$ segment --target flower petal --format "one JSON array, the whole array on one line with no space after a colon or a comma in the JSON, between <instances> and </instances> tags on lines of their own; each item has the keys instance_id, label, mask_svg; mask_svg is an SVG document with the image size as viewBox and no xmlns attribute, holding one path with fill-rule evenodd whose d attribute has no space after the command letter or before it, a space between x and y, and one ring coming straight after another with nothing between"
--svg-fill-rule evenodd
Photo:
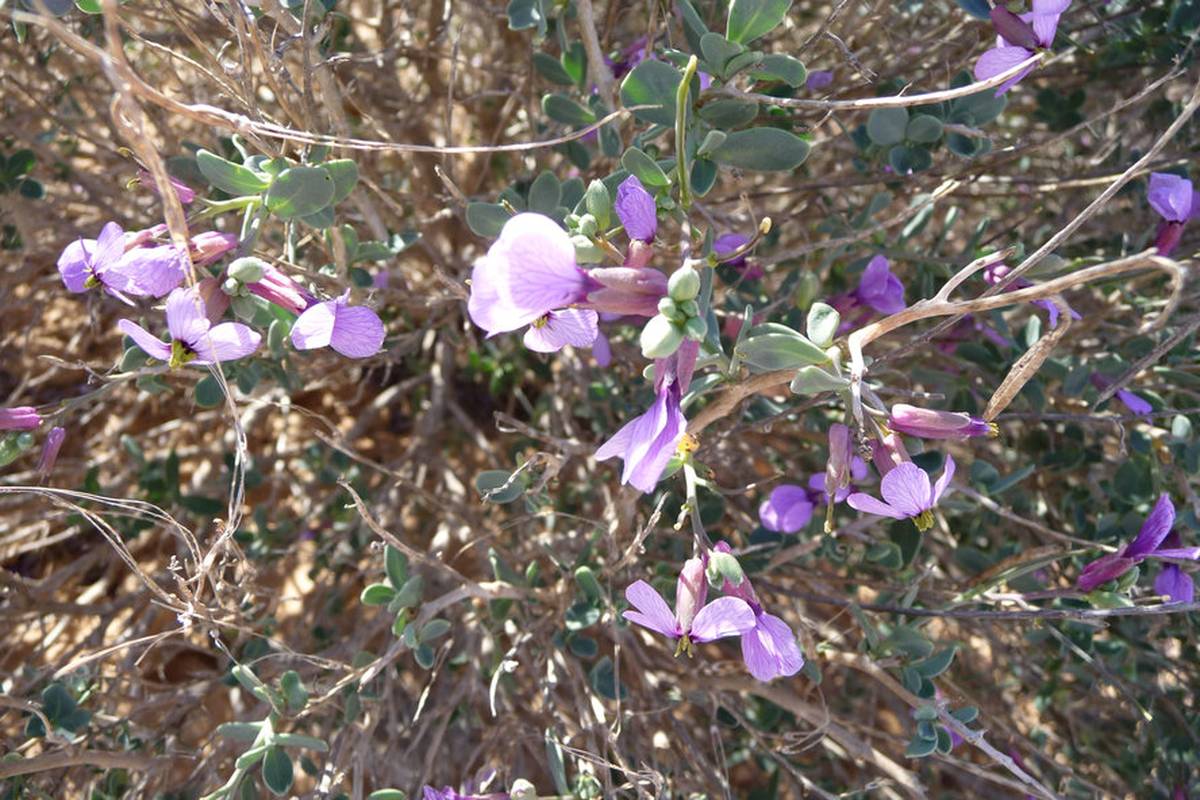
<instances>
[{"instance_id":1,"label":"flower petal","mask_svg":"<svg viewBox=\"0 0 1200 800\"><path fill-rule=\"evenodd\" d=\"M846 502L853 508L862 512L898 519L906 519L907 515L900 512L891 506L872 496L864 493L853 493L847 497Z\"/></svg>"},{"instance_id":2,"label":"flower petal","mask_svg":"<svg viewBox=\"0 0 1200 800\"><path fill-rule=\"evenodd\" d=\"M657 224L655 199L644 187L636 176L630 175L617 188L614 203L614 210L630 239L649 242L655 238Z\"/></svg>"},{"instance_id":3,"label":"flower petal","mask_svg":"<svg viewBox=\"0 0 1200 800\"><path fill-rule=\"evenodd\" d=\"M1169 564L1164 566L1156 578L1154 584L1155 592L1160 595L1166 595L1170 598L1170 602L1181 603L1191 603L1194 599L1194 582L1191 576L1182 570L1178 565Z\"/></svg>"},{"instance_id":4,"label":"flower petal","mask_svg":"<svg viewBox=\"0 0 1200 800\"><path fill-rule=\"evenodd\" d=\"M328 346L331 342L337 319L337 304L336 299L312 305L301 314L293 325L291 335L292 345L299 350L308 350Z\"/></svg>"},{"instance_id":5,"label":"flower petal","mask_svg":"<svg viewBox=\"0 0 1200 800\"><path fill-rule=\"evenodd\" d=\"M104 275L104 283L138 296L162 297L181 285L184 279L184 270L182 257L177 248L172 245L137 247L127 252ZM112 279L120 275L125 281L123 286L115 284Z\"/></svg>"},{"instance_id":6,"label":"flower petal","mask_svg":"<svg viewBox=\"0 0 1200 800\"><path fill-rule=\"evenodd\" d=\"M131 338L140 349L152 358L162 361L169 361L171 354L171 345L159 339L135 323L129 320L123 319L118 321L118 328Z\"/></svg>"},{"instance_id":7,"label":"flower petal","mask_svg":"<svg viewBox=\"0 0 1200 800\"><path fill-rule=\"evenodd\" d=\"M81 293L87 291L86 282L91 275L89 263L97 241L88 239L78 239L68 244L61 253L57 263L57 267L64 284L71 293Z\"/></svg>"},{"instance_id":8,"label":"flower petal","mask_svg":"<svg viewBox=\"0 0 1200 800\"><path fill-rule=\"evenodd\" d=\"M1175 520L1175 509L1168 494L1162 493L1140 530L1136 538L1122 551L1121 555L1127 558L1137 558L1148 554L1157 549L1170 532Z\"/></svg>"},{"instance_id":9,"label":"flower petal","mask_svg":"<svg viewBox=\"0 0 1200 800\"><path fill-rule=\"evenodd\" d=\"M203 302L199 295L189 289L180 287L169 293L166 303L166 315L168 328L173 339L181 341L194 349L194 345L210 327L205 311Z\"/></svg>"},{"instance_id":10,"label":"flower petal","mask_svg":"<svg viewBox=\"0 0 1200 800\"><path fill-rule=\"evenodd\" d=\"M761 504L759 510L760 523L768 530L781 533L794 533L804 528L812 517L813 505L809 499L808 492L804 487L788 484L783 484L774 488L766 501Z\"/></svg>"},{"instance_id":11,"label":"flower petal","mask_svg":"<svg viewBox=\"0 0 1200 800\"><path fill-rule=\"evenodd\" d=\"M1035 12L1032 16L1030 22L1039 44L1045 48L1050 48L1053 44L1059 21L1059 13L1041 13Z\"/></svg>"},{"instance_id":12,"label":"flower petal","mask_svg":"<svg viewBox=\"0 0 1200 800\"><path fill-rule=\"evenodd\" d=\"M96 247L92 255L92 267L98 275L116 263L121 257L124 252L124 232L120 225L115 222L109 222L103 228L97 240Z\"/></svg>"},{"instance_id":13,"label":"flower petal","mask_svg":"<svg viewBox=\"0 0 1200 800\"><path fill-rule=\"evenodd\" d=\"M1117 579L1138 563L1139 559L1124 558L1120 553L1109 553L1085 565L1078 578L1076 584L1081 591L1088 592L1109 581Z\"/></svg>"},{"instance_id":14,"label":"flower petal","mask_svg":"<svg viewBox=\"0 0 1200 800\"><path fill-rule=\"evenodd\" d=\"M536 352L556 352L566 345L577 347L591 347L599 335L597 312L585 309L565 309L551 312L542 326L530 325L523 338L526 348Z\"/></svg>"},{"instance_id":15,"label":"flower petal","mask_svg":"<svg viewBox=\"0 0 1200 800\"><path fill-rule=\"evenodd\" d=\"M936 506L950 483L956 471L956 464L951 454L947 453L945 463L942 474L936 482L930 497L930 507Z\"/></svg>"},{"instance_id":16,"label":"flower petal","mask_svg":"<svg viewBox=\"0 0 1200 800\"><path fill-rule=\"evenodd\" d=\"M792 629L779 617L766 613L760 613L757 619L756 632L768 651L772 653L775 663L777 676L786 676L797 674L805 662Z\"/></svg>"},{"instance_id":17,"label":"flower petal","mask_svg":"<svg viewBox=\"0 0 1200 800\"><path fill-rule=\"evenodd\" d=\"M468 311L473 321L491 335L521 328L549 312L582 300L585 294L586 276L576 265L574 247L568 234L550 218L537 213L523 213L510 218L505 224L500 236L485 256L477 260L473 268Z\"/></svg>"},{"instance_id":18,"label":"flower petal","mask_svg":"<svg viewBox=\"0 0 1200 800\"><path fill-rule=\"evenodd\" d=\"M639 580L628 586L625 592L626 600L637 610L628 610L623 613L624 618L667 636L677 638L680 634L675 618L665 600L650 584L643 580Z\"/></svg>"},{"instance_id":19,"label":"flower petal","mask_svg":"<svg viewBox=\"0 0 1200 800\"><path fill-rule=\"evenodd\" d=\"M1021 47L998 46L985 52L976 63L974 70L974 74L977 80L987 80L1003 73L1015 67L1021 63L1033 57L1034 53ZM1029 74L1037 64L1033 64L1018 73L999 87L996 92L997 96L1004 94L1010 88Z\"/></svg>"},{"instance_id":20,"label":"flower petal","mask_svg":"<svg viewBox=\"0 0 1200 800\"><path fill-rule=\"evenodd\" d=\"M932 507L931 487L928 474L911 462L904 462L891 469L881 480L880 491L884 500L898 512L907 517L915 517Z\"/></svg>"},{"instance_id":21,"label":"flower petal","mask_svg":"<svg viewBox=\"0 0 1200 800\"><path fill-rule=\"evenodd\" d=\"M1152 173L1148 182L1147 200L1157 213L1168 221L1179 222L1187 221L1192 211L1193 183L1186 178L1170 173Z\"/></svg>"},{"instance_id":22,"label":"flower petal","mask_svg":"<svg viewBox=\"0 0 1200 800\"><path fill-rule=\"evenodd\" d=\"M700 609L693 621L689 637L696 642L706 642L721 638L741 635L755 627L755 614L749 605L743 600L737 597L725 596L712 601Z\"/></svg>"},{"instance_id":23,"label":"flower petal","mask_svg":"<svg viewBox=\"0 0 1200 800\"><path fill-rule=\"evenodd\" d=\"M257 350L261 341L261 335L243 324L234 322L226 322L214 326L199 337L191 346L198 356L192 363L200 365L238 360L251 354Z\"/></svg>"},{"instance_id":24,"label":"flower petal","mask_svg":"<svg viewBox=\"0 0 1200 800\"><path fill-rule=\"evenodd\" d=\"M352 306L337 302L335 310L335 321L330 340L331 347L340 354L349 358L366 358L378 352L385 338L385 327L376 312L365 306Z\"/></svg>"}]
</instances>

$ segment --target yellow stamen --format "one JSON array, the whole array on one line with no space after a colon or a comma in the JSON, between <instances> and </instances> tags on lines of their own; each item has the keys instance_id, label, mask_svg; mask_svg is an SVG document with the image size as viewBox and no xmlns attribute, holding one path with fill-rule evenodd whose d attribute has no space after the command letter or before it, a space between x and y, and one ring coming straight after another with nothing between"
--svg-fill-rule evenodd
<instances>
[{"instance_id":1,"label":"yellow stamen","mask_svg":"<svg viewBox=\"0 0 1200 800\"><path fill-rule=\"evenodd\" d=\"M917 516L911 518L919 532L923 532L927 531L933 526L934 520L933 513L929 510L924 510Z\"/></svg>"},{"instance_id":2,"label":"yellow stamen","mask_svg":"<svg viewBox=\"0 0 1200 800\"><path fill-rule=\"evenodd\" d=\"M678 453L685 456L698 450L700 443L697 437L689 433L685 433L678 444L677 449Z\"/></svg>"},{"instance_id":3,"label":"yellow stamen","mask_svg":"<svg viewBox=\"0 0 1200 800\"><path fill-rule=\"evenodd\" d=\"M988 425L989 432L988 435L989 438L998 438L1000 434L999 435L999 431L998 424L993 422L989 422Z\"/></svg>"},{"instance_id":4,"label":"yellow stamen","mask_svg":"<svg viewBox=\"0 0 1200 800\"><path fill-rule=\"evenodd\" d=\"M544 327L548 324L550 317L549 313L535 320L531 324L533 327L539 329Z\"/></svg>"},{"instance_id":5,"label":"yellow stamen","mask_svg":"<svg viewBox=\"0 0 1200 800\"><path fill-rule=\"evenodd\" d=\"M171 355L168 363L171 369L176 369L188 363L196 358L196 353L192 351L182 342L178 340L173 340L171 346Z\"/></svg>"},{"instance_id":6,"label":"yellow stamen","mask_svg":"<svg viewBox=\"0 0 1200 800\"><path fill-rule=\"evenodd\" d=\"M90 289L95 288L101 285L100 281L96 275L92 273L86 280L84 286L86 289Z\"/></svg>"}]
</instances>

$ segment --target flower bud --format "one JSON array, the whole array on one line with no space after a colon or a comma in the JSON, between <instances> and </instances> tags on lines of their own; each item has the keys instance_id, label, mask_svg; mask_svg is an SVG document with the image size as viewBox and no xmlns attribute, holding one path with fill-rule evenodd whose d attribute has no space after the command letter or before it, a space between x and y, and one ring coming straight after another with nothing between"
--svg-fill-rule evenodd
<instances>
[{"instance_id":1,"label":"flower bud","mask_svg":"<svg viewBox=\"0 0 1200 800\"><path fill-rule=\"evenodd\" d=\"M596 218L590 214L584 214L578 221L577 228L580 234L590 237L595 235L598 231L598 223Z\"/></svg>"},{"instance_id":2,"label":"flower bud","mask_svg":"<svg viewBox=\"0 0 1200 800\"><path fill-rule=\"evenodd\" d=\"M64 428L56 426L50 431L45 440L37 469L38 475L42 478L48 477L53 469L65 437L66 432Z\"/></svg>"},{"instance_id":3,"label":"flower bud","mask_svg":"<svg viewBox=\"0 0 1200 800\"><path fill-rule=\"evenodd\" d=\"M227 267L227 274L243 283L252 283L261 280L268 265L262 260L252 256L248 256L236 259Z\"/></svg>"},{"instance_id":4,"label":"flower bud","mask_svg":"<svg viewBox=\"0 0 1200 800\"><path fill-rule=\"evenodd\" d=\"M678 304L681 311L686 317L693 318L700 316L700 310L699 305L696 300L691 299Z\"/></svg>"},{"instance_id":5,"label":"flower bud","mask_svg":"<svg viewBox=\"0 0 1200 800\"><path fill-rule=\"evenodd\" d=\"M0 430L30 430L36 428L41 424L42 420L35 408L27 406L0 409Z\"/></svg>"},{"instance_id":6,"label":"flower bud","mask_svg":"<svg viewBox=\"0 0 1200 800\"><path fill-rule=\"evenodd\" d=\"M871 441L872 453L872 460L881 476L884 476L896 466L911 459L898 434L888 430L880 439Z\"/></svg>"},{"instance_id":7,"label":"flower bud","mask_svg":"<svg viewBox=\"0 0 1200 800\"><path fill-rule=\"evenodd\" d=\"M1175 221L1164 221L1159 225L1154 246L1161 255L1167 256L1177 247L1182 237L1184 223Z\"/></svg>"},{"instance_id":8,"label":"flower bud","mask_svg":"<svg viewBox=\"0 0 1200 800\"><path fill-rule=\"evenodd\" d=\"M673 272L668 281L668 295L678 302L684 302L696 298L700 292L701 284L700 274L688 263Z\"/></svg>"},{"instance_id":9,"label":"flower bud","mask_svg":"<svg viewBox=\"0 0 1200 800\"><path fill-rule=\"evenodd\" d=\"M601 263L604 259L604 251L587 236L581 235L575 235L570 238L575 249L575 253L577 262L583 264Z\"/></svg>"},{"instance_id":10,"label":"flower bud","mask_svg":"<svg viewBox=\"0 0 1200 800\"><path fill-rule=\"evenodd\" d=\"M605 184L598 179L592 181L585 192L584 198L587 211L593 217L600 228L607 229L611 220L613 204L610 194Z\"/></svg>"},{"instance_id":11,"label":"flower bud","mask_svg":"<svg viewBox=\"0 0 1200 800\"><path fill-rule=\"evenodd\" d=\"M663 315L656 315L647 322L640 335L640 344L644 357L651 359L665 358L671 355L678 349L684 338L684 333L681 327Z\"/></svg>"},{"instance_id":12,"label":"flower bud","mask_svg":"<svg viewBox=\"0 0 1200 800\"><path fill-rule=\"evenodd\" d=\"M511 800L538 800L536 788L532 783L524 779L518 779L512 783L509 789L508 795Z\"/></svg>"},{"instance_id":13,"label":"flower bud","mask_svg":"<svg viewBox=\"0 0 1200 800\"><path fill-rule=\"evenodd\" d=\"M217 231L207 231L194 235L190 241L190 247L193 263L197 266L204 266L214 262L236 247L238 243L238 237L234 234Z\"/></svg>"},{"instance_id":14,"label":"flower bud","mask_svg":"<svg viewBox=\"0 0 1200 800\"><path fill-rule=\"evenodd\" d=\"M694 341L703 341L707 334L707 322L702 318L695 316L688 318L684 326L684 332L686 337Z\"/></svg>"},{"instance_id":15,"label":"flower bud","mask_svg":"<svg viewBox=\"0 0 1200 800\"><path fill-rule=\"evenodd\" d=\"M839 490L850 485L850 467L853 454L850 433L847 425L836 423L829 428L829 453L826 469L825 491L828 497L834 497Z\"/></svg>"},{"instance_id":16,"label":"flower bud","mask_svg":"<svg viewBox=\"0 0 1200 800\"><path fill-rule=\"evenodd\" d=\"M707 580L715 587L723 586L727 583L733 586L740 586L745 580L745 574L736 557L727 552L715 551L710 557L707 572Z\"/></svg>"},{"instance_id":17,"label":"flower bud","mask_svg":"<svg viewBox=\"0 0 1200 800\"><path fill-rule=\"evenodd\" d=\"M702 558L690 558L685 563L677 579L675 614L681 631L688 632L696 614L706 601L708 585L705 579L705 564Z\"/></svg>"},{"instance_id":18,"label":"flower bud","mask_svg":"<svg viewBox=\"0 0 1200 800\"><path fill-rule=\"evenodd\" d=\"M912 436L931 439L962 439L978 436L995 436L999 433L996 424L959 412L951 412L919 408L905 404L896 404L892 410L890 425L893 429Z\"/></svg>"},{"instance_id":19,"label":"flower bud","mask_svg":"<svg viewBox=\"0 0 1200 800\"><path fill-rule=\"evenodd\" d=\"M686 315L670 297L664 297L659 300L657 307L659 314L665 316L674 321L682 322L686 319Z\"/></svg>"}]
</instances>

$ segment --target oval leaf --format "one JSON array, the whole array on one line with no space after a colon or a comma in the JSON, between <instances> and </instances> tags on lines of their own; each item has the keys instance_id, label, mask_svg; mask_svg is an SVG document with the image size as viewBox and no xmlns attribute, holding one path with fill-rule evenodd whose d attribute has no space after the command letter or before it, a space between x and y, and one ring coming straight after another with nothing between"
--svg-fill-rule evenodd
<instances>
[{"instance_id":1,"label":"oval leaf","mask_svg":"<svg viewBox=\"0 0 1200 800\"><path fill-rule=\"evenodd\" d=\"M714 160L725 165L753 171L789 171L800 165L807 158L810 148L808 143L791 133L777 128L754 128L730 133L727 138L711 155Z\"/></svg>"},{"instance_id":2,"label":"oval leaf","mask_svg":"<svg viewBox=\"0 0 1200 800\"><path fill-rule=\"evenodd\" d=\"M792 0L731 0L729 7L729 12L727 20L726 38L734 42L745 44L770 32L782 22L792 4Z\"/></svg>"},{"instance_id":3,"label":"oval leaf","mask_svg":"<svg viewBox=\"0 0 1200 800\"><path fill-rule=\"evenodd\" d=\"M300 166L284 170L275 179L266 193L266 206L279 217L286 219L313 215L330 205L333 199L336 186L332 176L325 168Z\"/></svg>"},{"instance_id":4,"label":"oval leaf","mask_svg":"<svg viewBox=\"0 0 1200 800\"><path fill-rule=\"evenodd\" d=\"M633 111L634 116L642 121L669 126L673 126L675 121L675 111L676 91L683 77L679 71L665 62L657 60L647 60L638 65L622 82L620 94L623 105L631 109L637 106L650 106Z\"/></svg>"},{"instance_id":5,"label":"oval leaf","mask_svg":"<svg viewBox=\"0 0 1200 800\"><path fill-rule=\"evenodd\" d=\"M200 172L211 185L232 195L240 195L257 194L268 188L269 182L247 167L236 164L201 148L197 153L196 160Z\"/></svg>"}]
</instances>

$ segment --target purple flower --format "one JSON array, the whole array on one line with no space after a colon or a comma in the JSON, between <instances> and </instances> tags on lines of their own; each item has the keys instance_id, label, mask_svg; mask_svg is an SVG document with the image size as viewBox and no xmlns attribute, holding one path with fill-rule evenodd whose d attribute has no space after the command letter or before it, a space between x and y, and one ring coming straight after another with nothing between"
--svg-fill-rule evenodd
<instances>
[{"instance_id":1,"label":"purple flower","mask_svg":"<svg viewBox=\"0 0 1200 800\"><path fill-rule=\"evenodd\" d=\"M848 427L841 423L835 423L830 426L828 434L829 450L825 473L822 477L822 488L828 497L834 498L835 502L840 499L835 496L849 486L854 459L852 443ZM865 478L865 463L862 468Z\"/></svg>"},{"instance_id":2,"label":"purple flower","mask_svg":"<svg viewBox=\"0 0 1200 800\"><path fill-rule=\"evenodd\" d=\"M1200 213L1200 202L1190 180L1170 173L1151 173L1147 195L1148 202L1163 219L1159 226L1156 236L1155 247L1163 255L1169 255L1177 246L1182 236L1184 226L1187 221Z\"/></svg>"},{"instance_id":3,"label":"purple flower","mask_svg":"<svg viewBox=\"0 0 1200 800\"><path fill-rule=\"evenodd\" d=\"M58 259L57 266L65 286L71 293L81 293L99 286L117 298L132 304L124 295L129 289L130 282L127 276L116 268L125 252L124 231L115 221L104 226L97 240L80 239L68 244Z\"/></svg>"},{"instance_id":4,"label":"purple flower","mask_svg":"<svg viewBox=\"0 0 1200 800\"><path fill-rule=\"evenodd\" d=\"M906 404L895 404L892 409L889 426L893 429L911 436L929 439L962 439L978 436L998 436L997 425L961 412L951 412L921 408Z\"/></svg>"},{"instance_id":5,"label":"purple flower","mask_svg":"<svg viewBox=\"0 0 1200 800\"><path fill-rule=\"evenodd\" d=\"M718 598L700 608L686 626L673 614L662 596L646 581L638 580L626 588L625 597L634 609L623 612L622 616L630 621L673 639L680 640L677 652L690 653L690 645L693 641L702 643L731 636L739 636L755 626L755 616L749 605L742 599L730 596Z\"/></svg>"},{"instance_id":6,"label":"purple flower","mask_svg":"<svg viewBox=\"0 0 1200 800\"><path fill-rule=\"evenodd\" d=\"M0 430L31 430L36 428L41 424L42 420L36 409L32 407L25 406L21 407L0 408Z\"/></svg>"},{"instance_id":7,"label":"purple flower","mask_svg":"<svg viewBox=\"0 0 1200 800\"><path fill-rule=\"evenodd\" d=\"M591 284L587 274L576 265L574 247L568 234L547 216L534 213L521 213L509 219L486 255L476 261L472 273L468 312L475 324L487 331L489 337L540 322L549 327L551 313L585 301ZM593 319L588 329L596 331L594 310L582 310L582 314ZM548 337L534 337L540 343L548 345L558 339ZM574 328L581 324L577 318L570 326ZM559 328L565 331L569 324L564 322Z\"/></svg>"},{"instance_id":8,"label":"purple flower","mask_svg":"<svg viewBox=\"0 0 1200 800\"><path fill-rule=\"evenodd\" d=\"M808 488L791 484L781 484L773 489L767 500L762 503L759 508L760 524L769 531L791 534L802 530L809 522L813 516L814 504L810 498Z\"/></svg>"},{"instance_id":9,"label":"purple flower","mask_svg":"<svg viewBox=\"0 0 1200 800\"><path fill-rule=\"evenodd\" d=\"M262 266L263 275L259 280L246 285L250 292L274 304L295 314L301 314L310 306L316 303L316 299L302 287L275 267L264 262Z\"/></svg>"},{"instance_id":10,"label":"purple flower","mask_svg":"<svg viewBox=\"0 0 1200 800\"><path fill-rule=\"evenodd\" d=\"M589 282L597 285L587 294L587 305L604 314L633 315L652 317L658 313L658 303L667 293L668 278L661 271L643 266L624 266L595 268L588 273Z\"/></svg>"},{"instance_id":11,"label":"purple flower","mask_svg":"<svg viewBox=\"0 0 1200 800\"><path fill-rule=\"evenodd\" d=\"M990 285L997 285L1011 272L1011 268L1001 263L995 263L984 269L983 276L985 281ZM1032 300L1032 304L1040 307L1047 311L1051 329L1056 328L1059 316L1059 306L1050 299ZM1022 278L1018 278L1007 287L1005 291L1014 291L1035 285ZM1063 301L1071 318L1076 320L1083 319L1081 315Z\"/></svg>"},{"instance_id":12,"label":"purple flower","mask_svg":"<svg viewBox=\"0 0 1200 800\"><path fill-rule=\"evenodd\" d=\"M975 65L974 73L977 80L984 81L1005 72L1034 57L1038 52L1050 48L1055 37L1060 16L1070 6L1070 0L1033 0L1032 11L1018 16L999 5L991 10L991 18L998 35L997 45L983 54ZM1003 83L996 91L996 96L1002 95L1035 69L1036 63L1030 65Z\"/></svg>"},{"instance_id":13,"label":"purple flower","mask_svg":"<svg viewBox=\"0 0 1200 800\"><path fill-rule=\"evenodd\" d=\"M1175 516L1175 510L1168 494L1162 493L1148 516L1135 539L1115 553L1107 554L1084 566L1076 582L1080 591L1089 592L1109 581L1117 579L1147 558L1160 559L1200 560L1200 547L1183 548L1177 536L1171 537ZM1164 569L1154 584L1157 592L1169 595L1174 602L1189 602L1194 593L1192 579L1174 564L1175 570Z\"/></svg>"},{"instance_id":14,"label":"purple flower","mask_svg":"<svg viewBox=\"0 0 1200 800\"><path fill-rule=\"evenodd\" d=\"M751 629L742 634L741 643L743 660L752 676L761 681L768 682L777 677L796 675L805 663L794 634L788 625L779 617L765 612L748 578L736 586L726 579L722 590L728 595L742 599L754 613L754 623ZM718 542L714 549L728 554L732 550L726 542Z\"/></svg>"},{"instance_id":15,"label":"purple flower","mask_svg":"<svg viewBox=\"0 0 1200 800\"><path fill-rule=\"evenodd\" d=\"M857 511L900 519L911 519L919 531L928 530L933 524L932 509L936 506L949 484L955 472L955 463L952 456L947 454L943 473L932 487L929 475L911 462L904 462L894 467L882 477L880 488L883 501L864 493L852 493L847 500L848 504Z\"/></svg>"},{"instance_id":16,"label":"purple flower","mask_svg":"<svg viewBox=\"0 0 1200 800\"><path fill-rule=\"evenodd\" d=\"M878 439L871 439L872 460L877 470L881 476L885 476L896 467L912 461L900 437L895 431L887 431Z\"/></svg>"},{"instance_id":17,"label":"purple flower","mask_svg":"<svg viewBox=\"0 0 1200 800\"><path fill-rule=\"evenodd\" d=\"M226 253L234 249L238 243L238 237L234 234L215 231L207 231L192 236L189 244L193 263L197 266L203 266L213 263Z\"/></svg>"},{"instance_id":18,"label":"purple flower","mask_svg":"<svg viewBox=\"0 0 1200 800\"><path fill-rule=\"evenodd\" d=\"M681 409L682 392L690 381L698 350L698 342L685 342L671 358L657 360L655 364L656 400L648 411L627 423L597 450L595 456L599 461L618 456L624 460L621 482L629 484L643 492L652 492L668 463L685 437L686 421Z\"/></svg>"},{"instance_id":19,"label":"purple flower","mask_svg":"<svg viewBox=\"0 0 1200 800\"><path fill-rule=\"evenodd\" d=\"M352 306L348 304L349 289L341 297L325 302L315 303L302 313L293 325L291 339L293 346L300 350L308 350L329 346L339 353L350 358L366 358L378 352L385 336L384 325L376 313L366 306Z\"/></svg>"},{"instance_id":20,"label":"purple flower","mask_svg":"<svg viewBox=\"0 0 1200 800\"><path fill-rule=\"evenodd\" d=\"M184 265L179 249L170 244L145 247L135 247L125 252L115 269L126 276L129 282L124 289L127 293L139 296L163 297L179 286L184 281Z\"/></svg>"},{"instance_id":21,"label":"purple flower","mask_svg":"<svg viewBox=\"0 0 1200 800\"><path fill-rule=\"evenodd\" d=\"M156 360L168 362L172 369L185 364L208 365L216 362L237 360L253 353L259 347L261 335L242 324L230 322L213 325L207 317L202 299L194 289L178 288L171 292L166 301L167 326L171 336L169 344L161 340L128 319L119 319L118 326L127 335L148 355Z\"/></svg>"},{"instance_id":22,"label":"purple flower","mask_svg":"<svg viewBox=\"0 0 1200 800\"><path fill-rule=\"evenodd\" d=\"M614 203L614 209L630 239L646 242L653 241L657 228L656 205L655 199L644 187L636 176L630 175L618 186Z\"/></svg>"},{"instance_id":23,"label":"purple flower","mask_svg":"<svg viewBox=\"0 0 1200 800\"><path fill-rule=\"evenodd\" d=\"M816 91L827 88L833 83L834 73L830 70L814 71L808 74L806 82L806 87L810 90Z\"/></svg>"},{"instance_id":24,"label":"purple flower","mask_svg":"<svg viewBox=\"0 0 1200 800\"><path fill-rule=\"evenodd\" d=\"M63 427L54 426L46 437L37 468L38 475L45 478L52 472L65 437L66 432Z\"/></svg>"},{"instance_id":25,"label":"purple flower","mask_svg":"<svg viewBox=\"0 0 1200 800\"><path fill-rule=\"evenodd\" d=\"M1114 393L1118 400L1132 413L1136 415L1149 415L1153 410L1152 405L1142 397L1128 390L1119 389ZM1089 377L1090 383L1099 390L1103 390L1112 384L1111 380L1098 373L1093 372Z\"/></svg>"},{"instance_id":26,"label":"purple flower","mask_svg":"<svg viewBox=\"0 0 1200 800\"><path fill-rule=\"evenodd\" d=\"M893 314L905 309L903 284L891 273L889 261L883 255L877 255L870 260L861 277L859 287L855 293L856 299L881 314Z\"/></svg>"},{"instance_id":27,"label":"purple flower","mask_svg":"<svg viewBox=\"0 0 1200 800\"><path fill-rule=\"evenodd\" d=\"M713 253L720 259L724 256L731 254L746 246L750 242L750 238L742 234L736 233L726 233L715 239L713 243ZM721 262L737 270L745 280L750 281L761 279L766 273L760 264L747 262L747 254L743 254L731 260Z\"/></svg>"},{"instance_id":28,"label":"purple flower","mask_svg":"<svg viewBox=\"0 0 1200 800\"><path fill-rule=\"evenodd\" d=\"M193 202L196 196L196 192L180 180L172 176L168 176L170 185L183 205L187 205ZM159 194L158 185L149 171L144 169L139 169L137 182L144 186L148 186L155 194Z\"/></svg>"}]
</instances>

